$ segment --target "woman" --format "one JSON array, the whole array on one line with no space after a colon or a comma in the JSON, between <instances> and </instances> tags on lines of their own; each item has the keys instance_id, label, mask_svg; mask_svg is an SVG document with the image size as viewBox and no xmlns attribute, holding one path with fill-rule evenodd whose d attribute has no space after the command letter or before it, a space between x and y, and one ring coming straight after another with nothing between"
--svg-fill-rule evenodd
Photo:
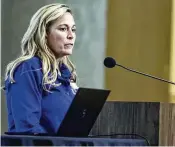
<instances>
[{"instance_id":1,"label":"woman","mask_svg":"<svg viewBox=\"0 0 175 147\"><path fill-rule=\"evenodd\" d=\"M8 132L16 132L39 133L49 133L53 134L56 133L74 97L77 90L76 81L77 77L74 65L71 62L68 57L72 52L76 37L75 33L76 29L75 22L71 11L69 7L63 4L50 4L39 9L32 17L28 28L21 42L21 46L22 52L21 56L12 62L7 67L5 84L7 104L8 114Z\"/></svg>"}]
</instances>

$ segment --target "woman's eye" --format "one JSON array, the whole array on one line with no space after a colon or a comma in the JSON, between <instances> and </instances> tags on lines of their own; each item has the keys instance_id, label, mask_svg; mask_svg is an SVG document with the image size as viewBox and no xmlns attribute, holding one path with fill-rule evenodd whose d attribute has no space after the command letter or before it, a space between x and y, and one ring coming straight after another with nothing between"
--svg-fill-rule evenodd
<instances>
[{"instance_id":1,"label":"woman's eye","mask_svg":"<svg viewBox=\"0 0 175 147\"><path fill-rule=\"evenodd\" d=\"M68 30L65 28L59 28L59 30L64 31Z\"/></svg>"},{"instance_id":2,"label":"woman's eye","mask_svg":"<svg viewBox=\"0 0 175 147\"><path fill-rule=\"evenodd\" d=\"M72 29L72 32L76 32L76 29Z\"/></svg>"}]
</instances>

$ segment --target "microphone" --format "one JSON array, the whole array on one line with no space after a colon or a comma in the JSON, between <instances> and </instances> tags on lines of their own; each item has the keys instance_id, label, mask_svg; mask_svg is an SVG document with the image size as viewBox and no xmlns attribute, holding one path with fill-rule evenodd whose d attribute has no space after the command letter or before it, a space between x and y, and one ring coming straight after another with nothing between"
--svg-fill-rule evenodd
<instances>
[{"instance_id":1,"label":"microphone","mask_svg":"<svg viewBox=\"0 0 175 147\"><path fill-rule=\"evenodd\" d=\"M112 67L118 66L132 72L134 72L148 77L159 80L163 82L165 82L175 85L175 82L169 81L155 76L141 72L138 71L124 66L117 63L116 63L115 59L114 59L111 57L106 57L104 60L104 65L108 68L114 68Z\"/></svg>"}]
</instances>

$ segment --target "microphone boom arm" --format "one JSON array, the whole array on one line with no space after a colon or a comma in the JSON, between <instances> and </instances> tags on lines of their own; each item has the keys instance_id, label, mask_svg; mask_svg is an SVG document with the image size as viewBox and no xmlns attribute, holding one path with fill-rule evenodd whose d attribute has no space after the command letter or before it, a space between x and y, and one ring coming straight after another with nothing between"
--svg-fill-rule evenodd
<instances>
[{"instance_id":1,"label":"microphone boom arm","mask_svg":"<svg viewBox=\"0 0 175 147\"><path fill-rule=\"evenodd\" d=\"M154 76L141 72L137 71L133 69L128 68L119 64L115 64L118 66L130 71L133 72L146 76L152 78L165 82L175 85L175 83L161 78Z\"/></svg>"}]
</instances>

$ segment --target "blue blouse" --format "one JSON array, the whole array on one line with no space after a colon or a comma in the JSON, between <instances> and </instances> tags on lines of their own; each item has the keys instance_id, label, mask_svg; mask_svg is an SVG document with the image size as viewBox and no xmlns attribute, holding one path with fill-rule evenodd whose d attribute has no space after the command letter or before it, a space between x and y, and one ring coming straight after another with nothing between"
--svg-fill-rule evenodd
<instances>
[{"instance_id":1,"label":"blue blouse","mask_svg":"<svg viewBox=\"0 0 175 147\"><path fill-rule=\"evenodd\" d=\"M14 76L15 83L11 83L8 78L5 82L6 96L8 115L8 132L18 132L41 133L52 133L52 134L56 133L65 115L68 110L73 99L75 95L72 88L70 84L70 80L71 74L67 67L63 63L60 68L61 76L58 76L56 83L61 83L61 85L57 87L51 87L51 93L44 91L42 85L42 79L43 77L41 60L37 57L34 57L22 63L15 69Z\"/></svg>"}]
</instances>

